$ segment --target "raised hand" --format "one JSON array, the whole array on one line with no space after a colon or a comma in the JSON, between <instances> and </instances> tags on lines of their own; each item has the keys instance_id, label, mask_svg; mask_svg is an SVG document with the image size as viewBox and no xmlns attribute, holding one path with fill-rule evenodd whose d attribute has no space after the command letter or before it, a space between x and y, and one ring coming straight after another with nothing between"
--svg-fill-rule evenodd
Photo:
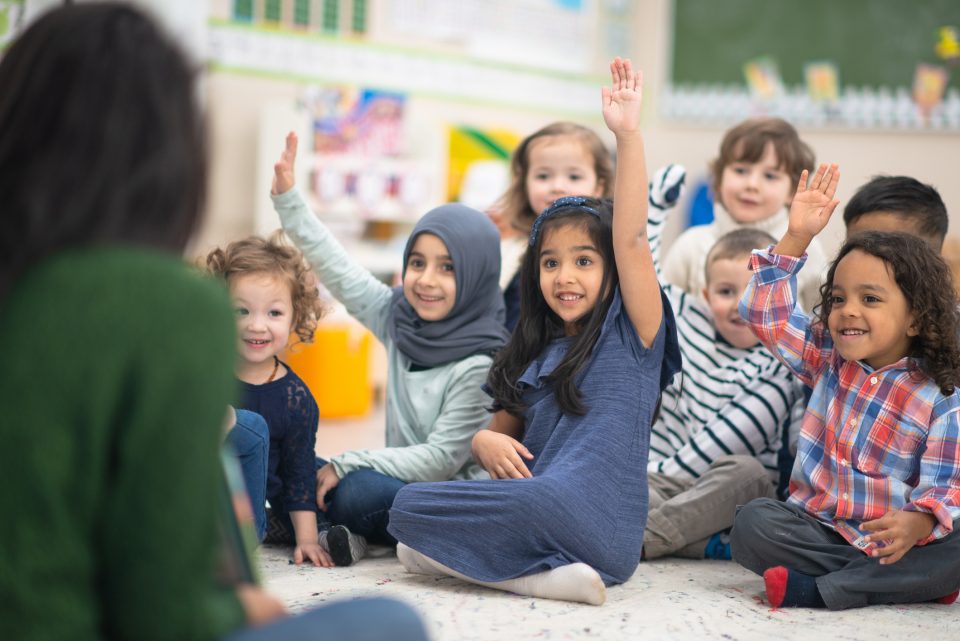
<instances>
[{"instance_id":1,"label":"raised hand","mask_svg":"<svg viewBox=\"0 0 960 641\"><path fill-rule=\"evenodd\" d=\"M623 60L617 57L610 64L612 82L611 87L602 87L603 116L606 124L615 135L639 131L640 115L642 100L642 72L634 72L630 59Z\"/></svg>"},{"instance_id":2,"label":"raised hand","mask_svg":"<svg viewBox=\"0 0 960 641\"><path fill-rule=\"evenodd\" d=\"M808 184L809 171L803 170L789 212L788 232L799 238L812 239L826 226L839 201L834 198L839 180L839 165L822 163Z\"/></svg>"},{"instance_id":3,"label":"raised hand","mask_svg":"<svg viewBox=\"0 0 960 641\"><path fill-rule=\"evenodd\" d=\"M286 138L285 148L279 160L274 166L274 176L272 181L271 194L276 195L284 193L293 187L295 183L294 172L294 166L296 158L298 141L295 132L289 132Z\"/></svg>"}]
</instances>

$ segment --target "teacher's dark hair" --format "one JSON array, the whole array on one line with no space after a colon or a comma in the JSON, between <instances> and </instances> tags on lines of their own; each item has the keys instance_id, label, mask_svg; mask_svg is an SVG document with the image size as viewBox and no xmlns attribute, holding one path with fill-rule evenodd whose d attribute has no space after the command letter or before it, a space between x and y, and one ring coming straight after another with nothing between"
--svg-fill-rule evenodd
<instances>
[{"instance_id":1,"label":"teacher's dark hair","mask_svg":"<svg viewBox=\"0 0 960 641\"><path fill-rule=\"evenodd\" d=\"M0 236L0 305L23 272L46 257L66 249L101 244L139 245L181 253L196 227L204 201L206 163L202 117L196 103L193 69L179 49L143 12L124 4L112 2L64 6L48 12L31 25L8 49L0 62L0 200L3 210L3 232Z\"/></svg>"}]
</instances>

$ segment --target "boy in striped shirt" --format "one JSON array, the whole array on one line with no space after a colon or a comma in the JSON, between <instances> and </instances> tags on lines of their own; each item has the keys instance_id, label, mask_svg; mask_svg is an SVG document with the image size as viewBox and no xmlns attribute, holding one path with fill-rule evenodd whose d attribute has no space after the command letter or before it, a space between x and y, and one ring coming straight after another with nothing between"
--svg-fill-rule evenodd
<instances>
[{"instance_id":1,"label":"boy in striped shirt","mask_svg":"<svg viewBox=\"0 0 960 641\"><path fill-rule=\"evenodd\" d=\"M745 227L722 236L711 248L706 259L703 300L669 284L663 286L673 308L683 360L683 371L663 393L660 412L652 427L648 475L650 499L643 554L646 560L668 555L696 558L730 558L725 531L732 526L736 507L759 497L774 496L780 433L800 392L788 369L766 350L746 323L740 319L737 304L751 275L747 267L751 251L775 242L768 233ZM657 173L651 184L648 234L654 259L659 270L660 236L667 210L676 202L684 176L683 167L669 166Z\"/></svg>"},{"instance_id":2,"label":"boy in striped shirt","mask_svg":"<svg viewBox=\"0 0 960 641\"><path fill-rule=\"evenodd\" d=\"M847 240L830 269L816 317L811 320L796 307L796 275L804 263L806 246L826 225L838 201L833 199L838 181L838 167L821 165L808 187L805 171L792 204L787 233L771 251L755 251L750 262L754 275L739 309L763 342L813 391L801 428L787 503L758 499L740 509L730 538L734 557L741 565L763 576L768 599L772 606L847 608L879 604L956 600L960 579L960 467L960 316L949 268L928 243L912 234L881 231L856 232Z\"/></svg>"}]
</instances>

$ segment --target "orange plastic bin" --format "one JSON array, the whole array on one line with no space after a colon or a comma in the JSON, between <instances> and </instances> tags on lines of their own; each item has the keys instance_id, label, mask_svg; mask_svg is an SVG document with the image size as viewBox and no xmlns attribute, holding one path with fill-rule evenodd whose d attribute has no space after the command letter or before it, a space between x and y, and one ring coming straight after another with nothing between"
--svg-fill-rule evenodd
<instances>
[{"instance_id":1,"label":"orange plastic bin","mask_svg":"<svg viewBox=\"0 0 960 641\"><path fill-rule=\"evenodd\" d=\"M364 416L372 409L373 389L370 380L370 351L372 334L364 328L343 324L323 324L317 327L313 344L295 344L286 349L285 360L306 383L318 404L321 419Z\"/></svg>"}]
</instances>

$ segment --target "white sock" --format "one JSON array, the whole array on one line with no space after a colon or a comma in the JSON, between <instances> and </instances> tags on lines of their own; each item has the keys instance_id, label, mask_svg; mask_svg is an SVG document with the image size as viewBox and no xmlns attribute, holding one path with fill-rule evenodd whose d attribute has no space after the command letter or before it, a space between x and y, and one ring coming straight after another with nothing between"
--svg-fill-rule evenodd
<instances>
[{"instance_id":1,"label":"white sock","mask_svg":"<svg viewBox=\"0 0 960 641\"><path fill-rule=\"evenodd\" d=\"M451 571L443 571L443 566L402 543L398 543L396 551L397 557L400 562L409 573L421 574L439 576L449 576Z\"/></svg>"},{"instance_id":2,"label":"white sock","mask_svg":"<svg viewBox=\"0 0 960 641\"><path fill-rule=\"evenodd\" d=\"M400 543L397 549L398 558L408 572L424 574L453 576L468 582L521 595L599 605L604 604L606 593L602 579L594 569L583 563L576 563L535 574L497 582L484 582L466 576Z\"/></svg>"}]
</instances>

